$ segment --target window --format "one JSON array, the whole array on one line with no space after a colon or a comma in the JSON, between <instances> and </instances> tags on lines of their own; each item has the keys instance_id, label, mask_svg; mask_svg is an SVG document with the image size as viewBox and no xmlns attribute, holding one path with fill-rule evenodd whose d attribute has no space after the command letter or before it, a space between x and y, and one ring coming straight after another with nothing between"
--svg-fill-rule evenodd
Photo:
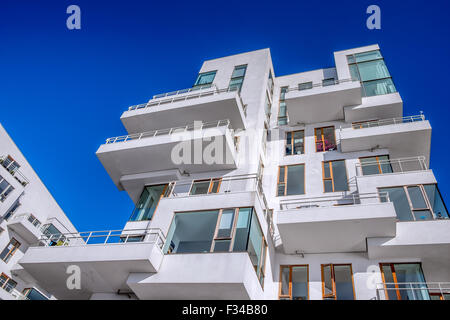
<instances>
[{"instance_id":1,"label":"window","mask_svg":"<svg viewBox=\"0 0 450 320\"><path fill-rule=\"evenodd\" d=\"M12 238L11 238L10 242L0 254L0 259L7 263L14 254L16 251L20 246L20 244L16 239Z\"/></svg>"},{"instance_id":2,"label":"window","mask_svg":"<svg viewBox=\"0 0 450 320\"><path fill-rule=\"evenodd\" d=\"M131 216L130 221L136 221L151 220L156 210L160 200L163 196L167 188L167 183L162 185L146 186L143 191L138 202L135 207Z\"/></svg>"},{"instance_id":3,"label":"window","mask_svg":"<svg viewBox=\"0 0 450 320\"><path fill-rule=\"evenodd\" d=\"M295 155L304 154L304 130L299 130L301 131L297 131L287 132L286 137L286 155Z\"/></svg>"},{"instance_id":4,"label":"window","mask_svg":"<svg viewBox=\"0 0 450 320\"><path fill-rule=\"evenodd\" d=\"M270 122L271 108L271 102L268 94L266 91L265 106L265 111L266 119L268 123Z\"/></svg>"},{"instance_id":5,"label":"window","mask_svg":"<svg viewBox=\"0 0 450 320\"><path fill-rule=\"evenodd\" d=\"M34 215L30 214L27 220L35 227L38 228L41 224L41 223Z\"/></svg>"},{"instance_id":6,"label":"window","mask_svg":"<svg viewBox=\"0 0 450 320\"><path fill-rule=\"evenodd\" d=\"M4 231L4 230L1 226L0 229L0 236Z\"/></svg>"},{"instance_id":7,"label":"window","mask_svg":"<svg viewBox=\"0 0 450 320\"><path fill-rule=\"evenodd\" d=\"M280 279L279 300L309 300L309 279L308 265L294 265L292 266L280 266Z\"/></svg>"},{"instance_id":8,"label":"window","mask_svg":"<svg viewBox=\"0 0 450 320\"><path fill-rule=\"evenodd\" d=\"M29 301L30 300L49 300L47 297L40 292L34 288L28 288L23 290L23 295L27 297Z\"/></svg>"},{"instance_id":9,"label":"window","mask_svg":"<svg viewBox=\"0 0 450 320\"><path fill-rule=\"evenodd\" d=\"M263 154L266 155L267 153L267 147L268 131L268 127L266 123L264 123L264 127L262 137L262 142L261 142Z\"/></svg>"},{"instance_id":10,"label":"window","mask_svg":"<svg viewBox=\"0 0 450 320\"><path fill-rule=\"evenodd\" d=\"M328 79L323 79L322 82L322 86L326 87L325 86L335 85L335 83L336 83L334 78L326 78Z\"/></svg>"},{"instance_id":11,"label":"window","mask_svg":"<svg viewBox=\"0 0 450 320\"><path fill-rule=\"evenodd\" d=\"M236 66L233 71L229 85L229 90L232 91L238 91L240 92L242 87L244 78L245 76L247 65L242 65L240 66Z\"/></svg>"},{"instance_id":12,"label":"window","mask_svg":"<svg viewBox=\"0 0 450 320\"><path fill-rule=\"evenodd\" d=\"M319 152L336 150L335 131L334 126L329 126L331 127L316 128L315 131L315 136L316 152Z\"/></svg>"},{"instance_id":13,"label":"window","mask_svg":"<svg viewBox=\"0 0 450 320\"><path fill-rule=\"evenodd\" d=\"M200 73L198 76L196 81L195 82L194 87L202 86L206 86L212 84L215 77L217 71L209 71L211 72Z\"/></svg>"},{"instance_id":14,"label":"window","mask_svg":"<svg viewBox=\"0 0 450 320\"><path fill-rule=\"evenodd\" d=\"M303 164L297 164L299 165L281 166L279 168L278 177L277 192L277 196L284 196L305 194L305 171L304 173L305 165Z\"/></svg>"},{"instance_id":15,"label":"window","mask_svg":"<svg viewBox=\"0 0 450 320\"><path fill-rule=\"evenodd\" d=\"M0 162L3 166L5 168L11 173L15 173L20 167L20 166L9 154L8 156L2 159L0 159Z\"/></svg>"},{"instance_id":16,"label":"window","mask_svg":"<svg viewBox=\"0 0 450 320\"><path fill-rule=\"evenodd\" d=\"M365 52L347 56L350 72L352 79L361 81L363 89L363 92L366 97L371 96L382 95L397 92L393 82L383 58L379 50L374 50L376 51Z\"/></svg>"},{"instance_id":17,"label":"window","mask_svg":"<svg viewBox=\"0 0 450 320\"><path fill-rule=\"evenodd\" d=\"M0 287L8 292L10 292L16 287L17 283L17 282L8 277L6 274L2 273L1 272L0 279Z\"/></svg>"},{"instance_id":18,"label":"window","mask_svg":"<svg viewBox=\"0 0 450 320\"><path fill-rule=\"evenodd\" d=\"M190 193L190 195L198 195L205 194L218 193L219 191L222 179L220 178L215 178L217 179L200 180L194 181L191 188Z\"/></svg>"},{"instance_id":19,"label":"window","mask_svg":"<svg viewBox=\"0 0 450 320\"><path fill-rule=\"evenodd\" d=\"M382 279L384 284L384 292L387 300L430 300L429 294L425 282L425 278L420 263L381 263L380 267L382 275Z\"/></svg>"},{"instance_id":20,"label":"window","mask_svg":"<svg viewBox=\"0 0 450 320\"><path fill-rule=\"evenodd\" d=\"M21 202L20 204L19 200L16 200L9 210L7 212L4 217L5 220L8 220L16 211L19 206L20 208Z\"/></svg>"},{"instance_id":21,"label":"window","mask_svg":"<svg viewBox=\"0 0 450 320\"><path fill-rule=\"evenodd\" d=\"M326 264L321 266L322 270L322 284L323 300L354 300L355 298L354 291L353 276L351 264Z\"/></svg>"},{"instance_id":22,"label":"window","mask_svg":"<svg viewBox=\"0 0 450 320\"><path fill-rule=\"evenodd\" d=\"M307 82L303 83L300 83L299 86L299 91L311 89L313 88L313 83L311 82Z\"/></svg>"},{"instance_id":23,"label":"window","mask_svg":"<svg viewBox=\"0 0 450 320\"><path fill-rule=\"evenodd\" d=\"M14 189L1 175L0 177L0 201L3 202L7 197Z\"/></svg>"},{"instance_id":24,"label":"window","mask_svg":"<svg viewBox=\"0 0 450 320\"><path fill-rule=\"evenodd\" d=\"M267 246L260 226L253 208L232 208L227 209L193 212L183 212L175 214L167 236L167 240L163 251L168 254L179 253L198 253L221 252L248 252L249 256L259 280L262 286L265 272L265 262Z\"/></svg>"},{"instance_id":25,"label":"window","mask_svg":"<svg viewBox=\"0 0 450 320\"><path fill-rule=\"evenodd\" d=\"M273 95L273 84L274 86L273 78L271 70L269 70L268 84L268 88L271 96Z\"/></svg>"},{"instance_id":26,"label":"window","mask_svg":"<svg viewBox=\"0 0 450 320\"><path fill-rule=\"evenodd\" d=\"M287 115L286 108L285 95L288 91L288 87L282 87L280 93L279 106L278 125L286 125L287 123Z\"/></svg>"},{"instance_id":27,"label":"window","mask_svg":"<svg viewBox=\"0 0 450 320\"><path fill-rule=\"evenodd\" d=\"M66 238L54 225L50 223L43 226L42 230L43 234L47 237L48 241L48 246L60 246L64 244L67 244L68 242Z\"/></svg>"},{"instance_id":28,"label":"window","mask_svg":"<svg viewBox=\"0 0 450 320\"><path fill-rule=\"evenodd\" d=\"M390 200L394 205L398 221L416 221L438 219L448 219L449 217L447 209L436 184L428 184L426 185L414 185L397 187L379 188L379 193L388 193ZM380 197L382 202L386 202L388 200L384 197Z\"/></svg>"},{"instance_id":29,"label":"window","mask_svg":"<svg viewBox=\"0 0 450 320\"><path fill-rule=\"evenodd\" d=\"M378 119L374 119L370 120L353 122L352 124L352 128L355 129L360 129L372 127L376 126L380 126L379 125ZM392 122L394 123L394 119Z\"/></svg>"},{"instance_id":30,"label":"window","mask_svg":"<svg viewBox=\"0 0 450 320\"><path fill-rule=\"evenodd\" d=\"M338 160L336 161L326 161L322 163L323 167L323 176L324 192L328 192L347 191L349 190L348 185L347 172L345 164L345 160Z\"/></svg>"},{"instance_id":31,"label":"window","mask_svg":"<svg viewBox=\"0 0 450 320\"><path fill-rule=\"evenodd\" d=\"M363 157L359 159L361 165L362 175L368 175L381 174L392 173L393 171L391 165L389 161L389 156L387 155L381 155L383 156L367 157Z\"/></svg>"}]
</instances>

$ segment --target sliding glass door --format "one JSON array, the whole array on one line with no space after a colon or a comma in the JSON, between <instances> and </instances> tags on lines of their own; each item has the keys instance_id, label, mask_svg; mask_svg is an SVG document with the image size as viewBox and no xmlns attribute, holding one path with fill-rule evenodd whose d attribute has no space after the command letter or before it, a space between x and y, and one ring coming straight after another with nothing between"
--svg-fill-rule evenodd
<instances>
[{"instance_id":1,"label":"sliding glass door","mask_svg":"<svg viewBox=\"0 0 450 320\"><path fill-rule=\"evenodd\" d=\"M430 298L420 263L382 263L380 266L382 272L382 276L385 287L385 296L387 300L430 300Z\"/></svg>"}]
</instances>

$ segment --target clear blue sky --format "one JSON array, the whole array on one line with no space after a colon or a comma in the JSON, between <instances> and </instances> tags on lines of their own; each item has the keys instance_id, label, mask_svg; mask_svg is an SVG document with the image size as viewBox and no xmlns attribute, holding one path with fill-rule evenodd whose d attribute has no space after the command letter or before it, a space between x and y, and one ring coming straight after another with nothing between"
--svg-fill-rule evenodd
<instances>
[{"instance_id":1,"label":"clear blue sky","mask_svg":"<svg viewBox=\"0 0 450 320\"><path fill-rule=\"evenodd\" d=\"M404 102L404 115L416 115L422 109L433 126L431 164L448 205L450 195L447 140L449 135L450 115L448 99L450 64L450 5L448 1L273 1L269 2L259 1L97 1L73 0L69 1L1 0L0 5L0 120L68 216L80 231L122 228L134 207L126 192L119 192L94 154L105 138L126 133L118 117L130 105L145 102L154 94L191 87L203 60L269 47L272 55L276 76L333 66L333 51L378 43ZM381 6L382 30L370 31L365 27L366 9L371 3ZM71 3L81 7L81 30L70 31L66 27L66 9Z\"/></svg>"}]
</instances>

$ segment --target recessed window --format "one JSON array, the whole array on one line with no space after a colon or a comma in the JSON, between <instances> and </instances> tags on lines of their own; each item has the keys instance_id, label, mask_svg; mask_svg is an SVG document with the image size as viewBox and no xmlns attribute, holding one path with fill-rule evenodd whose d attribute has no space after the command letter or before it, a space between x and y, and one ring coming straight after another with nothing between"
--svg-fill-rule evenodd
<instances>
[{"instance_id":1,"label":"recessed window","mask_svg":"<svg viewBox=\"0 0 450 320\"><path fill-rule=\"evenodd\" d=\"M21 245L16 239L12 238L11 239L9 243L0 254L0 259L4 261L6 263L8 263L11 258L20 246Z\"/></svg>"},{"instance_id":2,"label":"recessed window","mask_svg":"<svg viewBox=\"0 0 450 320\"><path fill-rule=\"evenodd\" d=\"M196 81L195 82L194 87L201 86L206 86L212 84L216 75L216 72L218 71L209 71L211 72L200 73L198 76Z\"/></svg>"},{"instance_id":3,"label":"recessed window","mask_svg":"<svg viewBox=\"0 0 450 320\"><path fill-rule=\"evenodd\" d=\"M360 158L361 170L363 175L369 175L382 174L391 173L393 172L391 164L389 161L389 156L387 155L381 155L383 156L368 157L364 157Z\"/></svg>"},{"instance_id":4,"label":"recessed window","mask_svg":"<svg viewBox=\"0 0 450 320\"><path fill-rule=\"evenodd\" d=\"M430 300L429 291L425 283L425 278L420 263L381 263L380 266L384 288L385 300Z\"/></svg>"},{"instance_id":5,"label":"recessed window","mask_svg":"<svg viewBox=\"0 0 450 320\"><path fill-rule=\"evenodd\" d=\"M449 217L447 209L436 184L428 184L426 185L414 185L397 187L379 188L378 190L380 194L384 193L388 193L390 201L393 202L398 221L417 221L437 219L448 219ZM386 202L388 200L384 197L380 197L382 202Z\"/></svg>"},{"instance_id":6,"label":"recessed window","mask_svg":"<svg viewBox=\"0 0 450 320\"><path fill-rule=\"evenodd\" d=\"M297 164L299 165L281 166L279 167L277 189L277 196L283 196L298 195L305 194L305 164Z\"/></svg>"},{"instance_id":7,"label":"recessed window","mask_svg":"<svg viewBox=\"0 0 450 320\"><path fill-rule=\"evenodd\" d=\"M301 131L297 131L287 132L286 137L286 155L297 155L304 154L304 130L299 130Z\"/></svg>"},{"instance_id":8,"label":"recessed window","mask_svg":"<svg viewBox=\"0 0 450 320\"><path fill-rule=\"evenodd\" d=\"M371 96L382 95L396 92L396 89L383 58L379 50L374 50L374 51L359 53L347 56L351 76L353 80L361 81L363 90L364 96Z\"/></svg>"},{"instance_id":9,"label":"recessed window","mask_svg":"<svg viewBox=\"0 0 450 320\"><path fill-rule=\"evenodd\" d=\"M322 284L323 300L353 300L355 299L352 269L351 264L325 264L321 266L322 268Z\"/></svg>"},{"instance_id":10,"label":"recessed window","mask_svg":"<svg viewBox=\"0 0 450 320\"><path fill-rule=\"evenodd\" d=\"M328 192L347 191L349 190L348 185L347 173L346 169L345 160L338 160L334 161L327 161L323 162L323 174L324 192Z\"/></svg>"},{"instance_id":11,"label":"recessed window","mask_svg":"<svg viewBox=\"0 0 450 320\"><path fill-rule=\"evenodd\" d=\"M316 152L331 151L336 150L335 130L334 126L329 127L316 128L315 131L315 136Z\"/></svg>"},{"instance_id":12,"label":"recessed window","mask_svg":"<svg viewBox=\"0 0 450 320\"><path fill-rule=\"evenodd\" d=\"M240 92L242 87L247 67L247 65L241 65L235 67L232 74L229 85L229 90L232 91L238 91Z\"/></svg>"},{"instance_id":13,"label":"recessed window","mask_svg":"<svg viewBox=\"0 0 450 320\"><path fill-rule=\"evenodd\" d=\"M292 266L280 266L280 277L279 300L309 300L309 294L308 265L296 265Z\"/></svg>"},{"instance_id":14,"label":"recessed window","mask_svg":"<svg viewBox=\"0 0 450 320\"><path fill-rule=\"evenodd\" d=\"M287 123L287 113L286 108L285 95L288 91L288 87L282 87L280 91L279 108L278 121L278 125L286 125Z\"/></svg>"},{"instance_id":15,"label":"recessed window","mask_svg":"<svg viewBox=\"0 0 450 320\"><path fill-rule=\"evenodd\" d=\"M312 89L313 87L313 83L311 82L307 82L303 83L300 83L299 86L298 85L300 91L305 90Z\"/></svg>"},{"instance_id":16,"label":"recessed window","mask_svg":"<svg viewBox=\"0 0 450 320\"><path fill-rule=\"evenodd\" d=\"M136 221L151 220L156 210L160 200L164 195L168 185L164 184L162 185L146 186L143 191L138 202L135 207L131 216L130 221Z\"/></svg>"}]
</instances>

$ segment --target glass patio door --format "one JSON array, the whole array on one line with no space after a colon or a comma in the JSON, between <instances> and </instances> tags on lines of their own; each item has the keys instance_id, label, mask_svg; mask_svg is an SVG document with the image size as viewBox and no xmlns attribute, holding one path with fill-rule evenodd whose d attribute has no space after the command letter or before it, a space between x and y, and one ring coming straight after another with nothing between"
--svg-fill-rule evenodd
<instances>
[{"instance_id":1,"label":"glass patio door","mask_svg":"<svg viewBox=\"0 0 450 320\"><path fill-rule=\"evenodd\" d=\"M380 265L385 286L385 295L387 300L430 300L430 296L426 285L425 280L420 263L384 263Z\"/></svg>"}]
</instances>

